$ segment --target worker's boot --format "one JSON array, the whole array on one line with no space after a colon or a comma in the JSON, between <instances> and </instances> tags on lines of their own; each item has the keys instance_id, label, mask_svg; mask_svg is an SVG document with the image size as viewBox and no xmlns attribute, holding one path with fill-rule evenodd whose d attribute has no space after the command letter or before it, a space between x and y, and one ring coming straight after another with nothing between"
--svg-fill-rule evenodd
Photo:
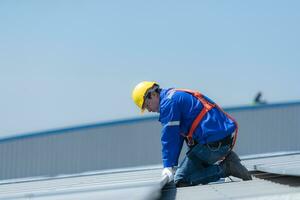
<instances>
[{"instance_id":1,"label":"worker's boot","mask_svg":"<svg viewBox=\"0 0 300 200\"><path fill-rule=\"evenodd\" d=\"M239 158L235 152L231 151L229 154L221 164L225 173L225 177L232 176L245 180L244 181L248 180L252 180L252 178L250 174L246 168L242 165Z\"/></svg>"},{"instance_id":2,"label":"worker's boot","mask_svg":"<svg viewBox=\"0 0 300 200\"><path fill-rule=\"evenodd\" d=\"M176 187L187 187L192 185L182 181L177 181L179 182L175 182Z\"/></svg>"}]
</instances>

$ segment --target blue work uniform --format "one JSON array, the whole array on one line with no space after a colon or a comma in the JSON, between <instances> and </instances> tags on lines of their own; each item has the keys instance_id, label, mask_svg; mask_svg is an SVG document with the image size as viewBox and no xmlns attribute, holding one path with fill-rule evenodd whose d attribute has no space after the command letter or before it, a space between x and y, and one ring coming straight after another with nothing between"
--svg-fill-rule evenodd
<instances>
[{"instance_id":1,"label":"blue work uniform","mask_svg":"<svg viewBox=\"0 0 300 200\"><path fill-rule=\"evenodd\" d=\"M160 96L160 106L159 111L160 113L159 120L163 126L161 138L162 146L162 158L164 167L172 167L178 165L178 160L185 136L186 136L194 120L201 111L203 107L202 103L193 95L183 91L177 91L171 88L169 89L162 89ZM215 107L204 116L195 130L192 139L201 144L206 144L212 142L218 141L228 136L234 132L236 128L234 121L227 117L221 110ZM215 103L205 96L203 96L208 102Z\"/></svg>"}]
</instances>

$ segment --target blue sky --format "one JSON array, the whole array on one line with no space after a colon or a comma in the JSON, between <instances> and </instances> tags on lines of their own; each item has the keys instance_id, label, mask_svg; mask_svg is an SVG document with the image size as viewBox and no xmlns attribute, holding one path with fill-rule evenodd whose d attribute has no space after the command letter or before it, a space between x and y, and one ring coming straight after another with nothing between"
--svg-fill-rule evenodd
<instances>
[{"instance_id":1,"label":"blue sky","mask_svg":"<svg viewBox=\"0 0 300 200\"><path fill-rule=\"evenodd\" d=\"M249 105L257 92L262 91L265 99L270 102L300 101L299 77L300 67L300 25L300 1L253 0L249 1L129 1L61 1L55 0L27 1L2 0L0 4L0 89L1 93L0 116L1 124L0 135L10 135L113 120L140 116L139 112L131 100L131 91L136 84L143 80L154 80L160 83L162 87L174 87L198 89L224 107Z\"/></svg>"}]
</instances>

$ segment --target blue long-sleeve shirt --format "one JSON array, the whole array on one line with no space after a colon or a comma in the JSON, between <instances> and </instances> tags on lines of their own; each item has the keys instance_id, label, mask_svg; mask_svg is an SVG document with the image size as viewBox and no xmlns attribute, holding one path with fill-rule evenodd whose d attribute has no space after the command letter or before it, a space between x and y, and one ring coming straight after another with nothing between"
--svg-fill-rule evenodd
<instances>
[{"instance_id":1,"label":"blue long-sleeve shirt","mask_svg":"<svg viewBox=\"0 0 300 200\"><path fill-rule=\"evenodd\" d=\"M184 137L188 132L194 120L203 108L203 106L197 98L186 92L178 91L171 88L169 89L162 89L160 96L160 107L159 111L160 113L159 120L163 126L161 138L162 146L162 158L164 167L170 167L177 166L180 152L184 141ZM233 133L236 128L236 124L221 111L215 107L206 114L200 122L193 135L193 139L202 144L217 141ZM204 96L205 99L212 103L213 101Z\"/></svg>"}]
</instances>

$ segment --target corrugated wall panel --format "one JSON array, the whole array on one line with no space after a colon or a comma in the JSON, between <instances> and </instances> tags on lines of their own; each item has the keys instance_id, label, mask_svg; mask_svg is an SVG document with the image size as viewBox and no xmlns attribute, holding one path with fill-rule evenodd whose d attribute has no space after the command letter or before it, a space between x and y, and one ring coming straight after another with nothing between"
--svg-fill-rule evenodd
<instances>
[{"instance_id":1,"label":"corrugated wall panel","mask_svg":"<svg viewBox=\"0 0 300 200\"><path fill-rule=\"evenodd\" d=\"M275 107L241 111L230 112L237 120L239 124L239 135L237 144L236 149L238 153L243 155L248 154L262 153L269 152L279 151L298 150L300 149L300 145L298 141L300 141L300 105L292 105L285 107Z\"/></svg>"},{"instance_id":2,"label":"corrugated wall panel","mask_svg":"<svg viewBox=\"0 0 300 200\"><path fill-rule=\"evenodd\" d=\"M0 155L2 161L0 167L0 179L6 179L27 177L34 176L55 176L61 174L79 173L88 171L148 165L161 163L161 156L160 133L161 127L156 117L142 119L128 120L112 123L101 124L46 132L26 136L4 139L0 140ZM279 151L296 150L300 150L300 103L275 106L266 106L249 108L231 109L228 110L237 120L239 124L239 135L236 147L236 151L241 155Z\"/></svg>"},{"instance_id":3,"label":"corrugated wall panel","mask_svg":"<svg viewBox=\"0 0 300 200\"><path fill-rule=\"evenodd\" d=\"M60 174L80 173L80 172L104 169L119 168L153 164L157 164L160 159L160 153L161 149L159 136L160 130L160 123L153 123L153 120L140 121L142 122L99 127L95 127L69 131L62 133L57 132L52 134L9 140L0 143L0 154L3 162L0 166L0 179L27 177L30 176L54 176Z\"/></svg>"}]
</instances>

